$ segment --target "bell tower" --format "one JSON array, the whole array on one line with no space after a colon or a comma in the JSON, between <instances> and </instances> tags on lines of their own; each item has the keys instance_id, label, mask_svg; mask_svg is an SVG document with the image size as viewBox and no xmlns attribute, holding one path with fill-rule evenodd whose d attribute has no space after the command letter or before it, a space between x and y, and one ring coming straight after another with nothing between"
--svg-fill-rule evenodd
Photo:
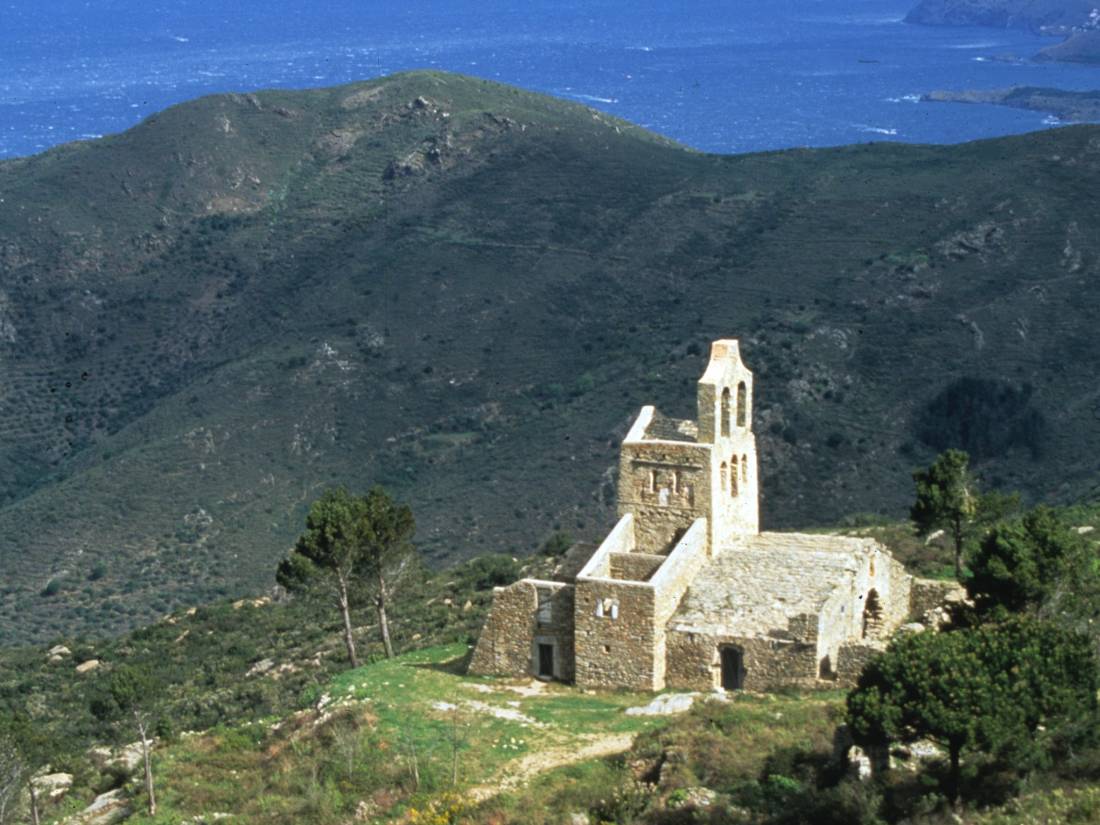
<instances>
[{"instance_id":1,"label":"bell tower","mask_svg":"<svg viewBox=\"0 0 1100 825\"><path fill-rule=\"evenodd\" d=\"M710 446L710 524L712 553L716 555L737 536L755 535L759 532L758 481L756 444L752 424L753 375L740 358L738 340L722 339L712 343L709 363L697 386L698 442Z\"/></svg>"}]
</instances>

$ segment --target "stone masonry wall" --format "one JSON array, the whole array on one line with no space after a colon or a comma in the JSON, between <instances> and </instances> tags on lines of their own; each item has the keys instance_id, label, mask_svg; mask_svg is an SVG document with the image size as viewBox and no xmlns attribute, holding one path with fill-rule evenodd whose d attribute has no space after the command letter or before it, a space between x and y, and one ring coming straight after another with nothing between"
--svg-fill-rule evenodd
<instances>
[{"instance_id":1,"label":"stone masonry wall","mask_svg":"<svg viewBox=\"0 0 1100 825\"><path fill-rule=\"evenodd\" d=\"M892 631L907 621L911 610L912 589L913 577L905 570L904 566L885 551L879 554L879 558L887 561L888 565L889 591L889 597L884 606L887 627Z\"/></svg>"},{"instance_id":2,"label":"stone masonry wall","mask_svg":"<svg viewBox=\"0 0 1100 825\"><path fill-rule=\"evenodd\" d=\"M614 552L609 555L609 578L622 580L647 581L666 560L668 556L639 553L624 553Z\"/></svg>"},{"instance_id":3,"label":"stone masonry wall","mask_svg":"<svg viewBox=\"0 0 1100 825\"><path fill-rule=\"evenodd\" d=\"M699 444L659 441L624 442L621 452L618 503L620 516L632 512L635 516L635 539L638 552L656 554L667 554L676 540L697 517L707 515L709 508L710 465L708 447Z\"/></svg>"},{"instance_id":4,"label":"stone masonry wall","mask_svg":"<svg viewBox=\"0 0 1100 825\"><path fill-rule=\"evenodd\" d=\"M883 651L887 644L883 641L857 642L853 641L841 645L836 668L836 682L839 687L849 688L855 686L862 671L868 662Z\"/></svg>"},{"instance_id":5,"label":"stone masonry wall","mask_svg":"<svg viewBox=\"0 0 1100 825\"><path fill-rule=\"evenodd\" d=\"M663 688L663 656L658 666L657 653L659 647L654 620L654 588L650 584L616 581L608 579L578 579L576 586L574 622L575 628L576 684L587 688L623 688L639 690L658 690Z\"/></svg>"},{"instance_id":6,"label":"stone masonry wall","mask_svg":"<svg viewBox=\"0 0 1100 825\"><path fill-rule=\"evenodd\" d=\"M492 607L480 635L469 666L469 673L484 675L511 676L536 673L536 642L555 644L554 677L570 682L575 676L574 629L574 586L566 584L525 579L506 587L495 589ZM549 622L539 622L539 589L550 594Z\"/></svg>"},{"instance_id":7,"label":"stone masonry wall","mask_svg":"<svg viewBox=\"0 0 1100 825\"><path fill-rule=\"evenodd\" d=\"M914 578L910 589L908 611L911 618L918 621L930 610L948 603L959 601L965 598L965 589L955 581L949 581Z\"/></svg>"},{"instance_id":8,"label":"stone masonry wall","mask_svg":"<svg viewBox=\"0 0 1100 825\"><path fill-rule=\"evenodd\" d=\"M720 686L721 672L719 648L728 644L741 650L744 664L744 690L763 691L792 686L809 686L816 683L817 664L816 643L807 643L776 639L744 638L677 631L667 633L667 658L666 685L673 689L708 691Z\"/></svg>"},{"instance_id":9,"label":"stone masonry wall","mask_svg":"<svg viewBox=\"0 0 1100 825\"><path fill-rule=\"evenodd\" d=\"M840 586L828 597L819 614L817 636L817 655L819 674L823 678L830 677L835 673L841 645L850 639L850 614L856 610L850 587Z\"/></svg>"}]
</instances>

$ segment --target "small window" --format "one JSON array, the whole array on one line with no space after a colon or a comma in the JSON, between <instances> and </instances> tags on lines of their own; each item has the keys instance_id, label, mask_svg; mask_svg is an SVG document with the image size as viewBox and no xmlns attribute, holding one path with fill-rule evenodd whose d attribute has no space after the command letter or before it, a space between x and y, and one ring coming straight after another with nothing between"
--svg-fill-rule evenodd
<instances>
[{"instance_id":1,"label":"small window","mask_svg":"<svg viewBox=\"0 0 1100 825\"><path fill-rule=\"evenodd\" d=\"M552 591L548 588L537 588L537 595L538 603L536 617L538 625L542 626L549 625L552 621Z\"/></svg>"},{"instance_id":2,"label":"small window","mask_svg":"<svg viewBox=\"0 0 1100 825\"><path fill-rule=\"evenodd\" d=\"M611 652L611 646L607 644L603 645L603 650L605 654L610 654Z\"/></svg>"},{"instance_id":3,"label":"small window","mask_svg":"<svg viewBox=\"0 0 1100 825\"><path fill-rule=\"evenodd\" d=\"M737 392L737 403L736 422L738 427L747 427L747 387L744 381L738 383Z\"/></svg>"},{"instance_id":4,"label":"small window","mask_svg":"<svg viewBox=\"0 0 1100 825\"><path fill-rule=\"evenodd\" d=\"M609 618L613 620L617 619L619 606L617 599L607 598L597 600L595 616L601 618Z\"/></svg>"},{"instance_id":5,"label":"small window","mask_svg":"<svg viewBox=\"0 0 1100 825\"><path fill-rule=\"evenodd\" d=\"M742 455L741 460L741 481L747 483L748 479L748 464L747 455Z\"/></svg>"},{"instance_id":6,"label":"small window","mask_svg":"<svg viewBox=\"0 0 1100 825\"><path fill-rule=\"evenodd\" d=\"M731 430L731 412L730 408L731 400L731 393L729 387L723 389L721 397L721 409L720 413L721 423L721 434L726 437L730 436Z\"/></svg>"},{"instance_id":7,"label":"small window","mask_svg":"<svg viewBox=\"0 0 1100 825\"><path fill-rule=\"evenodd\" d=\"M720 475L720 479L721 487L722 491L725 491L727 486L726 478L727 474L727 468L728 466L726 462L721 463Z\"/></svg>"},{"instance_id":8,"label":"small window","mask_svg":"<svg viewBox=\"0 0 1100 825\"><path fill-rule=\"evenodd\" d=\"M660 506L667 506L669 502L669 488L662 488L659 492L659 500L658 502Z\"/></svg>"},{"instance_id":9,"label":"small window","mask_svg":"<svg viewBox=\"0 0 1100 825\"><path fill-rule=\"evenodd\" d=\"M732 498L738 496L738 461L736 456L734 455L730 469L730 489Z\"/></svg>"}]
</instances>

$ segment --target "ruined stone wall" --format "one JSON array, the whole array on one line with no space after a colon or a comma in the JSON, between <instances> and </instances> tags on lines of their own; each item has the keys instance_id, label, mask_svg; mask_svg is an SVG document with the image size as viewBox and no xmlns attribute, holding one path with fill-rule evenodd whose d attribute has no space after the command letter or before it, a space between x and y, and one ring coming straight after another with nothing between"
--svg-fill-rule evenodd
<instances>
[{"instance_id":1,"label":"ruined stone wall","mask_svg":"<svg viewBox=\"0 0 1100 825\"><path fill-rule=\"evenodd\" d=\"M911 610L911 590L913 578L905 569L903 565L892 557L888 552L883 551L879 556L887 565L887 573L889 584L889 593L884 605L886 625L889 633L907 621Z\"/></svg>"},{"instance_id":2,"label":"ruined stone wall","mask_svg":"<svg viewBox=\"0 0 1100 825\"><path fill-rule=\"evenodd\" d=\"M948 603L960 601L965 598L965 590L959 583L952 581L913 578L909 601L909 615L913 620L920 621L927 612Z\"/></svg>"},{"instance_id":3,"label":"ruined stone wall","mask_svg":"<svg viewBox=\"0 0 1100 825\"><path fill-rule=\"evenodd\" d=\"M706 519L700 518L694 522L678 543L662 566L650 580L656 590L655 599L655 621L662 630L675 612L684 594L708 558L708 527Z\"/></svg>"},{"instance_id":4,"label":"ruined stone wall","mask_svg":"<svg viewBox=\"0 0 1100 825\"><path fill-rule=\"evenodd\" d=\"M880 640L871 641L853 641L841 645L836 666L836 681L838 686L846 688L854 687L863 669L867 663L885 649L886 643Z\"/></svg>"},{"instance_id":5,"label":"ruined stone wall","mask_svg":"<svg viewBox=\"0 0 1100 825\"><path fill-rule=\"evenodd\" d=\"M698 444L667 441L624 442L621 453L618 498L619 515L635 514L635 541L638 552L656 554L667 554L676 540L696 518L707 515L709 504L710 465L707 448Z\"/></svg>"},{"instance_id":6,"label":"ruined stone wall","mask_svg":"<svg viewBox=\"0 0 1100 825\"><path fill-rule=\"evenodd\" d=\"M469 673L484 675L513 676L537 673L537 642L550 643L555 646L554 677L566 681L572 681L575 672L574 633L574 586L566 584L526 579L502 588L495 588L492 606L480 635L469 666ZM539 590L549 594L550 609L541 613L549 621L539 621Z\"/></svg>"},{"instance_id":7,"label":"ruined stone wall","mask_svg":"<svg viewBox=\"0 0 1100 825\"><path fill-rule=\"evenodd\" d=\"M600 579L579 579L576 584L574 622L575 630L576 681L579 686L589 688L625 688L639 690L658 690L664 687L664 656L658 661L658 648L663 653L663 639L659 641L654 620L654 588L651 584Z\"/></svg>"},{"instance_id":8,"label":"ruined stone wall","mask_svg":"<svg viewBox=\"0 0 1100 825\"><path fill-rule=\"evenodd\" d=\"M634 552L628 553L614 552L609 554L609 578L622 580L647 581L666 560L667 556Z\"/></svg>"},{"instance_id":9,"label":"ruined stone wall","mask_svg":"<svg viewBox=\"0 0 1100 825\"><path fill-rule=\"evenodd\" d=\"M815 685L817 672L816 640L809 643L784 639L746 638L674 631L667 633L667 656L666 685L675 689L708 691L720 686L721 680L720 647L731 645L741 650L744 664L744 689L756 691L772 690L784 687Z\"/></svg>"},{"instance_id":10,"label":"ruined stone wall","mask_svg":"<svg viewBox=\"0 0 1100 825\"><path fill-rule=\"evenodd\" d=\"M621 517L604 540L578 574L578 578L611 578L610 558L612 554L623 554L632 552L635 548L634 531L635 520L633 514L627 513Z\"/></svg>"}]
</instances>

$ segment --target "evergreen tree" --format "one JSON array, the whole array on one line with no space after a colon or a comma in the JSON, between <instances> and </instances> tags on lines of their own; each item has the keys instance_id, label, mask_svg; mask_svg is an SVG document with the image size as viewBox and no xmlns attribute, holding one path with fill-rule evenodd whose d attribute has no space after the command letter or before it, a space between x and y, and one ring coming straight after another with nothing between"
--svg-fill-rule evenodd
<instances>
[{"instance_id":1,"label":"evergreen tree","mask_svg":"<svg viewBox=\"0 0 1100 825\"><path fill-rule=\"evenodd\" d=\"M922 534L938 529L944 529L950 532L954 543L955 577L961 579L962 549L966 528L973 519L977 510L974 483L969 470L969 456L961 450L949 450L939 455L930 467L912 473L916 488L916 499L911 509L911 518Z\"/></svg>"},{"instance_id":2,"label":"evergreen tree","mask_svg":"<svg viewBox=\"0 0 1100 825\"><path fill-rule=\"evenodd\" d=\"M1000 757L1017 766L1039 765L1049 752L1051 732L1066 724L1095 715L1097 682L1095 660L1087 638L1047 623L1017 618L1007 623L941 633L928 632L898 636L883 655L869 663L847 701L847 720L856 742L867 746L928 739L941 745L949 755L948 796L954 804L959 798L960 763L965 752L977 752Z\"/></svg>"},{"instance_id":3,"label":"evergreen tree","mask_svg":"<svg viewBox=\"0 0 1100 825\"><path fill-rule=\"evenodd\" d=\"M355 496L342 487L327 490L311 507L306 524L306 532L299 538L293 551L279 566L276 580L289 590L301 592L319 586L330 592L339 608L343 622L345 643L350 663L355 668L359 663L351 624L351 607L356 592L362 588L370 593L378 615L381 638L387 657L393 657L394 653L390 636L387 610L393 583L412 559L414 551L410 540L416 526L410 508L396 503L383 488L375 486L364 496Z\"/></svg>"}]
</instances>

